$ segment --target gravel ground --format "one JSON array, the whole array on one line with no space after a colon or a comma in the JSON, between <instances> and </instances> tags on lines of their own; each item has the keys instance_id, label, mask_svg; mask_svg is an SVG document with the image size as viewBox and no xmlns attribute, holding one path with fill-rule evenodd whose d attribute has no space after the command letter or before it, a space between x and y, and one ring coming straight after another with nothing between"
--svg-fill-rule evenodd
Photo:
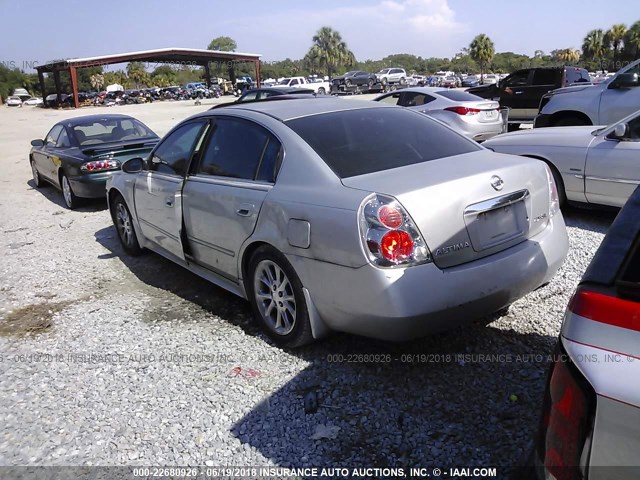
<instances>
[{"instance_id":1,"label":"gravel ground","mask_svg":"<svg viewBox=\"0 0 640 480\"><path fill-rule=\"evenodd\" d=\"M348 335L335 335L320 343L290 353L273 347L252 324L247 304L156 255L129 258L121 251L104 202L93 202L74 212L64 209L61 194L53 188L33 189L27 158L29 139L42 137L54 122L78 112L0 108L1 167L0 224L3 259L0 265L0 465L273 465L295 467L499 466L503 478L527 449L536 426L547 364L568 299L615 215L571 209L565 212L571 243L568 259L552 283L515 303L505 316L478 321L460 329L397 346ZM113 110L134 115L162 134L184 117L208 108L210 101L196 108L191 101L119 107ZM320 404L316 413L304 413L315 399Z\"/></svg>"}]
</instances>

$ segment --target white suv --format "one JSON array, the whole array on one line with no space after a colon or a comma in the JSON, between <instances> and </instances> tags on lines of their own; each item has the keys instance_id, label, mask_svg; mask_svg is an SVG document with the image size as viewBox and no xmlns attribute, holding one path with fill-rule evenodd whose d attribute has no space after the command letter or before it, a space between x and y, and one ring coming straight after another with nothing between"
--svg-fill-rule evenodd
<instances>
[{"instance_id":1,"label":"white suv","mask_svg":"<svg viewBox=\"0 0 640 480\"><path fill-rule=\"evenodd\" d=\"M405 70L401 68L386 68L379 71L376 75L377 80L384 85L392 83L396 83L405 84L407 76Z\"/></svg>"}]
</instances>

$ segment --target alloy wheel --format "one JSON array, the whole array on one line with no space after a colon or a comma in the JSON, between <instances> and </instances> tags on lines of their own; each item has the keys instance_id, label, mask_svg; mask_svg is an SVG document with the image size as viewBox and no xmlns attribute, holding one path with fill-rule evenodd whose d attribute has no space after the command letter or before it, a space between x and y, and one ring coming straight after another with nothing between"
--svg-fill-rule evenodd
<instances>
[{"instance_id":1,"label":"alloy wheel","mask_svg":"<svg viewBox=\"0 0 640 480\"><path fill-rule=\"evenodd\" d=\"M256 267L254 275L254 295L259 312L267 326L275 333L283 336L289 334L294 329L296 322L296 303L292 284L281 267L271 260L262 260Z\"/></svg>"}]
</instances>

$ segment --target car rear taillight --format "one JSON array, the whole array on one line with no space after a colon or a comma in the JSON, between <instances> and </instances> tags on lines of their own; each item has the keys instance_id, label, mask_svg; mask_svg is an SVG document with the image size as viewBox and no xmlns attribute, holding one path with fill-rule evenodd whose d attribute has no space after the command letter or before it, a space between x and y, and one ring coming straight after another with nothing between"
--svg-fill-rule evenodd
<instances>
[{"instance_id":1,"label":"car rear taillight","mask_svg":"<svg viewBox=\"0 0 640 480\"><path fill-rule=\"evenodd\" d=\"M552 173L549 167L545 163L545 169L547 177L549 190L549 217L552 218L560 209L560 202L556 183Z\"/></svg>"},{"instance_id":2,"label":"car rear taillight","mask_svg":"<svg viewBox=\"0 0 640 480\"><path fill-rule=\"evenodd\" d=\"M458 106L454 107L450 107L444 109L447 111L450 111L464 116L469 115L473 115L477 114L481 111L480 109Z\"/></svg>"},{"instance_id":3,"label":"car rear taillight","mask_svg":"<svg viewBox=\"0 0 640 480\"><path fill-rule=\"evenodd\" d=\"M93 173L95 172L109 170L120 169L120 162L116 160L112 159L101 160L91 161L83 164L80 168L83 172Z\"/></svg>"},{"instance_id":4,"label":"car rear taillight","mask_svg":"<svg viewBox=\"0 0 640 480\"><path fill-rule=\"evenodd\" d=\"M581 288L578 288L569 302L568 309L573 313L582 317L610 325L631 330L640 331L640 302L628 300Z\"/></svg>"},{"instance_id":5,"label":"car rear taillight","mask_svg":"<svg viewBox=\"0 0 640 480\"><path fill-rule=\"evenodd\" d=\"M596 395L592 387L573 364L559 343L549 374L544 400L543 414L538 434L537 453L548 473L557 480L580 480L584 478L584 469L589 451Z\"/></svg>"},{"instance_id":6,"label":"car rear taillight","mask_svg":"<svg viewBox=\"0 0 640 480\"><path fill-rule=\"evenodd\" d=\"M366 255L373 264L384 267L408 266L432 261L431 255L423 238L410 216L398 201L392 197L378 194L374 194L366 199L360 208L360 231Z\"/></svg>"}]
</instances>

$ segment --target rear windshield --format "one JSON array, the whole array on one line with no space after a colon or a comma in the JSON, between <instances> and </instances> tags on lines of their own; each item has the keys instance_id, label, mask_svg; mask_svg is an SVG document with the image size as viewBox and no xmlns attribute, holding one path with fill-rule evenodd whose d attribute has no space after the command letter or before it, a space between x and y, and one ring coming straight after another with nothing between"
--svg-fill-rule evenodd
<instances>
[{"instance_id":1,"label":"rear windshield","mask_svg":"<svg viewBox=\"0 0 640 480\"><path fill-rule=\"evenodd\" d=\"M483 100L482 98L472 94L463 91L455 90L444 90L435 92L437 94L453 101L463 101L461 102L470 101L478 101Z\"/></svg>"},{"instance_id":2,"label":"rear windshield","mask_svg":"<svg viewBox=\"0 0 640 480\"><path fill-rule=\"evenodd\" d=\"M351 110L321 114L290 120L285 123L307 142L341 179L405 166L480 150L480 146L425 115L401 108L386 108L382 107Z\"/></svg>"}]
</instances>

